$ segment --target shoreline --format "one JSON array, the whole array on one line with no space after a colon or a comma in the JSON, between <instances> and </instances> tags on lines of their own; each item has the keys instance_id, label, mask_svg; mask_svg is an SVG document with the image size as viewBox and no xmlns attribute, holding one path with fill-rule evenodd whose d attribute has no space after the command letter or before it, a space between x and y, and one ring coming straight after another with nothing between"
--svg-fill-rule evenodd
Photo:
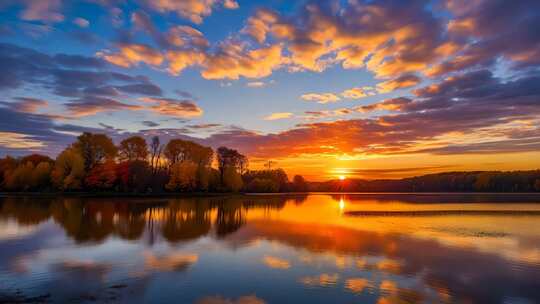
<instances>
[{"instance_id":1,"label":"shoreline","mask_svg":"<svg viewBox=\"0 0 540 304\"><path fill-rule=\"evenodd\" d=\"M416 196L436 196L440 195L453 196L463 195L468 196L494 195L503 196L540 196L540 192L294 192L272 193L238 193L216 192L201 192L179 193L128 193L106 192L0 192L0 198L7 197L70 197L93 198L120 198L124 197L129 198L173 198L177 197L181 198L202 197L220 197L243 196L263 197L266 196L295 196L318 195L345 195L364 196L377 195Z\"/></svg>"}]
</instances>

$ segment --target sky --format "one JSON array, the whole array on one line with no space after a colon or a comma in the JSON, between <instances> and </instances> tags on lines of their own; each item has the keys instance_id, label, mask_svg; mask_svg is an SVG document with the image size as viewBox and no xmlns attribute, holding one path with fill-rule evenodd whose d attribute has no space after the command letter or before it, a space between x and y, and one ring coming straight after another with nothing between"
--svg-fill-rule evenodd
<instances>
[{"instance_id":1,"label":"sky","mask_svg":"<svg viewBox=\"0 0 540 304\"><path fill-rule=\"evenodd\" d=\"M0 156L39 153L54 156L72 142L82 132L106 133L117 142L129 136L158 137L165 143L172 138L183 138L214 147L225 146L237 149L249 157L251 169L262 168L271 161L274 167L283 167L290 176L300 174L311 180L324 180L344 176L354 178L396 178L447 171L540 169L540 1L457 0L441 1L393 1L183 0L3 0L0 6Z\"/></svg>"}]
</instances>

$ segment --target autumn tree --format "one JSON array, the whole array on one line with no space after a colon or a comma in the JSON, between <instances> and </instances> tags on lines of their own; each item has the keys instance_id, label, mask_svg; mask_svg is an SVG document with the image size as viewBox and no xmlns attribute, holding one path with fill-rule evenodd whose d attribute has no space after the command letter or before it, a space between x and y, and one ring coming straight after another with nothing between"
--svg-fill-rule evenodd
<instances>
[{"instance_id":1,"label":"autumn tree","mask_svg":"<svg viewBox=\"0 0 540 304\"><path fill-rule=\"evenodd\" d=\"M26 191L31 189L31 183L32 173L35 167L32 162L28 162L24 163L20 163L13 171L9 173L6 179L5 185L6 189L13 191Z\"/></svg>"},{"instance_id":2,"label":"autumn tree","mask_svg":"<svg viewBox=\"0 0 540 304\"><path fill-rule=\"evenodd\" d=\"M148 155L148 147L146 142L143 137L137 136L133 136L123 140L120 142L118 154L119 154L120 160L134 161L137 160L146 160Z\"/></svg>"},{"instance_id":3,"label":"autumn tree","mask_svg":"<svg viewBox=\"0 0 540 304\"><path fill-rule=\"evenodd\" d=\"M224 170L223 178L222 179L222 183L225 188L225 190L233 192L238 192L243 186L243 182L241 176L238 171L234 167L230 166L226 166Z\"/></svg>"},{"instance_id":4,"label":"autumn tree","mask_svg":"<svg viewBox=\"0 0 540 304\"><path fill-rule=\"evenodd\" d=\"M87 187L100 190L106 190L110 189L114 186L117 179L116 164L113 159L108 159L103 164L99 164L93 167L88 174L85 179L85 183Z\"/></svg>"},{"instance_id":5,"label":"autumn tree","mask_svg":"<svg viewBox=\"0 0 540 304\"><path fill-rule=\"evenodd\" d=\"M197 186L197 164L190 161L185 161L174 164L172 167L169 182L167 183L166 188L171 191L192 191L196 190Z\"/></svg>"},{"instance_id":6,"label":"autumn tree","mask_svg":"<svg viewBox=\"0 0 540 304\"><path fill-rule=\"evenodd\" d=\"M247 169L247 158L234 149L230 149L226 147L220 147L217 151L218 170L219 168L222 183L224 184L225 175L225 171L230 168L232 170L240 174Z\"/></svg>"},{"instance_id":7,"label":"autumn tree","mask_svg":"<svg viewBox=\"0 0 540 304\"><path fill-rule=\"evenodd\" d=\"M84 168L85 172L89 172L94 166L106 160L104 159L111 159L115 157L117 153L117 149L113 142L111 138L104 134L95 134L86 132L76 138L78 139L73 145L74 148L78 150L83 158L84 162Z\"/></svg>"},{"instance_id":8,"label":"autumn tree","mask_svg":"<svg viewBox=\"0 0 540 304\"><path fill-rule=\"evenodd\" d=\"M76 190L81 188L85 173L85 161L78 149L71 147L66 149L61 153L57 157L54 168L51 174L51 178L54 185L61 190Z\"/></svg>"},{"instance_id":9,"label":"autumn tree","mask_svg":"<svg viewBox=\"0 0 540 304\"><path fill-rule=\"evenodd\" d=\"M20 159L20 163L25 163L30 162L35 166L42 162L46 162L51 164L54 163L54 160L47 156L39 154L32 154L23 157Z\"/></svg>"},{"instance_id":10,"label":"autumn tree","mask_svg":"<svg viewBox=\"0 0 540 304\"><path fill-rule=\"evenodd\" d=\"M210 165L212 160L213 152L211 148L200 145L194 142L178 139L173 139L166 145L164 151L164 155L168 160L170 165L174 165L176 163L186 161L190 161L198 165L206 166Z\"/></svg>"},{"instance_id":11,"label":"autumn tree","mask_svg":"<svg viewBox=\"0 0 540 304\"><path fill-rule=\"evenodd\" d=\"M17 161L14 157L7 156L1 159L0 160L0 185L2 188L6 188L6 180L8 179L12 172L17 166Z\"/></svg>"},{"instance_id":12,"label":"autumn tree","mask_svg":"<svg viewBox=\"0 0 540 304\"><path fill-rule=\"evenodd\" d=\"M153 174L152 169L146 161L137 160L130 162L121 162L116 167L116 173L122 190L127 191L146 192L150 187L157 188L154 190L162 190L166 182L163 179L160 174Z\"/></svg>"},{"instance_id":13,"label":"autumn tree","mask_svg":"<svg viewBox=\"0 0 540 304\"><path fill-rule=\"evenodd\" d=\"M31 187L34 189L41 189L48 188L50 184L51 180L51 173L53 167L49 161L43 161L38 164L34 169L31 176Z\"/></svg>"}]
</instances>

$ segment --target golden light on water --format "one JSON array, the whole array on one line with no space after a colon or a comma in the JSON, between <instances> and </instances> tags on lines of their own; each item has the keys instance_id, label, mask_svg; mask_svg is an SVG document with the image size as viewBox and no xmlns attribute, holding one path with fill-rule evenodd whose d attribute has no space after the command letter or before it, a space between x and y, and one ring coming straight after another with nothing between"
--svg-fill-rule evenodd
<instances>
[{"instance_id":1,"label":"golden light on water","mask_svg":"<svg viewBox=\"0 0 540 304\"><path fill-rule=\"evenodd\" d=\"M342 175L340 175L339 178L341 180L345 180L346 178L346 176Z\"/></svg>"},{"instance_id":2,"label":"golden light on water","mask_svg":"<svg viewBox=\"0 0 540 304\"><path fill-rule=\"evenodd\" d=\"M343 198L341 198L339 202L339 207L340 211L343 211L345 208L345 202Z\"/></svg>"}]
</instances>

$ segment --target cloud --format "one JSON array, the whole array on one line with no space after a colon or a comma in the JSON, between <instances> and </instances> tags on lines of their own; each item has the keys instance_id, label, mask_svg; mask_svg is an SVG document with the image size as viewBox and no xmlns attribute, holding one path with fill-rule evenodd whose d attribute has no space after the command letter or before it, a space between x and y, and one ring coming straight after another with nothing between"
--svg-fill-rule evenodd
<instances>
[{"instance_id":1,"label":"cloud","mask_svg":"<svg viewBox=\"0 0 540 304\"><path fill-rule=\"evenodd\" d=\"M540 2L532 0L520 2L520 5L512 5L503 1L479 1L471 5L465 5L456 1L447 3L446 7L455 16L448 24L448 30L450 34L464 41L460 51L448 59L434 66L427 72L427 76L440 76L448 73L466 70L473 68L486 68L495 64L497 58L503 58L510 63L511 68L521 69L540 64L540 48L537 43L538 37L535 29L540 26L540 20L537 13L540 9Z\"/></svg>"},{"instance_id":2,"label":"cloud","mask_svg":"<svg viewBox=\"0 0 540 304\"><path fill-rule=\"evenodd\" d=\"M56 22L60 22L64 20L64 16L59 11L61 7L61 0L42 0L38 1L32 0L22 0L22 4L24 5L24 8L20 15L21 19L31 21Z\"/></svg>"},{"instance_id":3,"label":"cloud","mask_svg":"<svg viewBox=\"0 0 540 304\"><path fill-rule=\"evenodd\" d=\"M41 148L45 146L45 143L38 140L34 140L29 135L11 132L0 132L0 147L11 149L18 149L33 150L37 148Z\"/></svg>"},{"instance_id":4,"label":"cloud","mask_svg":"<svg viewBox=\"0 0 540 304\"><path fill-rule=\"evenodd\" d=\"M434 50L445 42L438 33L444 32L443 23L435 18L432 13L426 10L424 1L416 1L406 4L399 1L374 1L367 3L356 1L350 1L341 6L326 2L310 2L292 16L284 17L275 12L262 9L249 19L243 32L250 34L259 43L266 42L271 35L278 43L282 43L290 53L290 64L299 68L319 72L339 62L345 69L365 67L372 71L379 77L390 77L406 72L421 71L441 56Z\"/></svg>"},{"instance_id":5,"label":"cloud","mask_svg":"<svg viewBox=\"0 0 540 304\"><path fill-rule=\"evenodd\" d=\"M141 99L145 102L155 104L146 108L152 111L161 115L171 116L184 118L197 117L203 115L203 110L195 104L197 103L190 100L180 100L168 98L154 98L148 97Z\"/></svg>"},{"instance_id":6,"label":"cloud","mask_svg":"<svg viewBox=\"0 0 540 304\"><path fill-rule=\"evenodd\" d=\"M421 82L421 79L417 76L413 74L405 74L396 78L377 84L377 88L380 93L384 93L391 92L397 89L409 88L410 87L415 86Z\"/></svg>"},{"instance_id":7,"label":"cloud","mask_svg":"<svg viewBox=\"0 0 540 304\"><path fill-rule=\"evenodd\" d=\"M283 61L281 46L277 45L255 49L248 49L242 44L236 44L232 41L227 41L221 45L218 51L214 54L208 54L201 74L204 79L239 79L239 77L254 78L262 78L271 75L273 71L281 66Z\"/></svg>"},{"instance_id":8,"label":"cloud","mask_svg":"<svg viewBox=\"0 0 540 304\"><path fill-rule=\"evenodd\" d=\"M368 96L372 96L376 94L376 92L375 88L367 86L363 86L365 87L358 87L349 89L342 92L341 95L342 97L350 99L358 99L363 98Z\"/></svg>"},{"instance_id":9,"label":"cloud","mask_svg":"<svg viewBox=\"0 0 540 304\"><path fill-rule=\"evenodd\" d=\"M38 99L26 97L15 97L17 98L13 98L18 101L14 103L10 103L11 108L15 110L15 111L27 113L37 113L40 108L47 107L49 103L45 100Z\"/></svg>"},{"instance_id":10,"label":"cloud","mask_svg":"<svg viewBox=\"0 0 540 304\"><path fill-rule=\"evenodd\" d=\"M313 111L306 111L303 113L307 115L302 118L304 118L310 120L314 119L325 118L341 116L350 114L355 112L355 110L354 109L344 108L340 108L338 109L333 110Z\"/></svg>"},{"instance_id":11,"label":"cloud","mask_svg":"<svg viewBox=\"0 0 540 304\"><path fill-rule=\"evenodd\" d=\"M308 93L310 94L305 94L301 96L302 99L306 101L313 101L321 104L332 103L339 101L340 99L338 96L332 93Z\"/></svg>"},{"instance_id":12,"label":"cloud","mask_svg":"<svg viewBox=\"0 0 540 304\"><path fill-rule=\"evenodd\" d=\"M144 44L136 44L133 43L129 44L120 44L118 47L120 52L116 53L103 52L99 52L95 55L113 64L126 68L136 65L141 62L154 66L158 66L162 64L164 60L163 56L160 52L149 46Z\"/></svg>"},{"instance_id":13,"label":"cloud","mask_svg":"<svg viewBox=\"0 0 540 304\"><path fill-rule=\"evenodd\" d=\"M184 0L180 1L170 0L145 0L148 6L160 12L174 12L196 24L202 23L203 19L211 14L214 7L220 2L226 9L235 9L239 7L238 3L233 0L226 0L222 1L214 0Z\"/></svg>"},{"instance_id":14,"label":"cloud","mask_svg":"<svg viewBox=\"0 0 540 304\"><path fill-rule=\"evenodd\" d=\"M160 125L161 124L151 121L150 121L146 120L148 121L144 121L140 122L145 126L150 127L156 127Z\"/></svg>"},{"instance_id":15,"label":"cloud","mask_svg":"<svg viewBox=\"0 0 540 304\"><path fill-rule=\"evenodd\" d=\"M211 123L210 124L206 124L188 125L186 126L187 128L200 130L203 129L212 129L223 126L221 124Z\"/></svg>"},{"instance_id":16,"label":"cloud","mask_svg":"<svg viewBox=\"0 0 540 304\"><path fill-rule=\"evenodd\" d=\"M90 24L90 22L86 19L79 17L78 17L73 20L73 23L82 28L87 28Z\"/></svg>"},{"instance_id":17,"label":"cloud","mask_svg":"<svg viewBox=\"0 0 540 304\"><path fill-rule=\"evenodd\" d=\"M76 117L80 117L98 114L98 113L102 112L106 112L124 110L140 110L144 107L137 105L131 105L123 103L113 99L93 96L85 96L66 103L64 105L68 110L70 115Z\"/></svg>"},{"instance_id":18,"label":"cloud","mask_svg":"<svg viewBox=\"0 0 540 304\"><path fill-rule=\"evenodd\" d=\"M265 117L264 116L264 120L277 120L291 118L293 115L293 113L289 112L276 112L278 113L273 113Z\"/></svg>"},{"instance_id":19,"label":"cloud","mask_svg":"<svg viewBox=\"0 0 540 304\"><path fill-rule=\"evenodd\" d=\"M257 81L253 82L249 82L245 85L248 87L254 88L258 88L265 87L266 85L266 83L261 81Z\"/></svg>"},{"instance_id":20,"label":"cloud","mask_svg":"<svg viewBox=\"0 0 540 304\"><path fill-rule=\"evenodd\" d=\"M101 87L113 86L125 91L136 90L140 93L144 93L145 89L154 94L158 94L159 88L146 77L142 76L133 76L104 70L107 66L105 62L98 58L77 55L57 54L52 56L26 48L20 47L10 44L0 44L0 62L6 72L5 76L0 76L0 89L15 89L25 85L40 86L46 89L50 89L56 95L69 97L82 96L85 90L90 90ZM124 86L126 85L137 85L135 86Z\"/></svg>"},{"instance_id":21,"label":"cloud","mask_svg":"<svg viewBox=\"0 0 540 304\"><path fill-rule=\"evenodd\" d=\"M404 107L412 102L412 100L404 97L397 98L387 99L383 101L371 104L357 107L354 109L360 112L368 112L381 110L394 111L398 111L403 110Z\"/></svg>"}]
</instances>

